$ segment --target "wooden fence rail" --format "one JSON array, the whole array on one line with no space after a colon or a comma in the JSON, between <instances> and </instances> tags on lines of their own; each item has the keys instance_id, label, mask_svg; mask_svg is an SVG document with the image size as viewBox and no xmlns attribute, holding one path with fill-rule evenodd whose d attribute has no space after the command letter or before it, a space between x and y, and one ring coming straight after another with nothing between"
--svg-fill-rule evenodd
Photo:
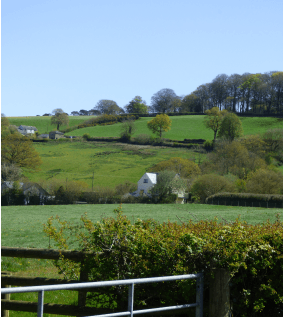
<instances>
[{"instance_id":1,"label":"wooden fence rail","mask_svg":"<svg viewBox=\"0 0 283 317\"><path fill-rule=\"evenodd\" d=\"M16 276L12 276L10 272L1 272L1 283L2 287L21 286L35 286L44 285L67 284L88 281L88 272L84 271L83 267L84 258L88 253L77 251L46 249L1 247L1 253L2 257L11 257L28 258L45 259L58 260L61 255L73 261L81 262L80 281L75 280L40 278L39 277L31 278ZM230 317L229 287L230 273L226 270L222 269L218 269L214 271L215 278L209 282L210 293L209 302L209 317ZM78 306L72 305L44 304L44 313L75 316L86 316L111 313L111 309L86 307L86 295L88 290L76 290L78 293ZM1 299L1 317L9 317L9 310L32 312L37 312L37 303L11 300L8 294L5 298ZM169 311L160 313L152 313L152 315L169 315L173 313ZM181 310L173 314L181 313L185 312Z\"/></svg>"}]
</instances>

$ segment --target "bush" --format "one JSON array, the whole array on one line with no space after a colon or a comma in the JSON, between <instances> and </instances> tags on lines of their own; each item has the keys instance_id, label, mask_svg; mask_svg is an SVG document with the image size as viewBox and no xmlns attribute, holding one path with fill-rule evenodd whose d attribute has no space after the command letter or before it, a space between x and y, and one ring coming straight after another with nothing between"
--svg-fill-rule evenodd
<instances>
[{"instance_id":1,"label":"bush","mask_svg":"<svg viewBox=\"0 0 283 317\"><path fill-rule=\"evenodd\" d=\"M231 273L231 299L233 303L233 316L279 316L279 311L283 309L283 277L282 273L283 261L282 253L283 237L282 223L279 219L273 224L268 222L261 225L249 225L238 220L231 224L208 221L182 223L181 225L169 222L161 224L151 219L144 221L138 219L133 225L127 217L122 214L121 207L113 211L117 214L115 218L105 218L98 222L94 223L85 215L81 217L82 225L71 225L57 218L57 223L52 216L45 226L44 231L48 236L56 241L58 247L73 249L73 243L79 244L79 249L90 253L85 260L85 269L89 271L89 279L95 281L165 276L195 273L204 271L205 291L205 298L208 293L208 282L213 268L227 268ZM165 283L160 287L153 284L143 284L135 288L135 309L141 309L145 307L178 305L190 302L195 300L195 282L187 281L181 281L177 283ZM117 303L117 310L127 308L127 301L128 293L127 288L113 288L102 288L100 292L90 293L88 297L88 302L99 300L102 308L112 308ZM57 264L58 269L64 272L68 278L78 278L80 265L62 258ZM108 301L101 301L103 297Z\"/></svg>"},{"instance_id":2,"label":"bush","mask_svg":"<svg viewBox=\"0 0 283 317\"><path fill-rule=\"evenodd\" d=\"M83 136L82 136L84 140L87 140L91 138L89 137L91 137L89 133L84 133Z\"/></svg>"},{"instance_id":3,"label":"bush","mask_svg":"<svg viewBox=\"0 0 283 317\"><path fill-rule=\"evenodd\" d=\"M139 134L139 135L135 137L133 142L138 144L145 145L152 144L154 139L154 138L147 134Z\"/></svg>"},{"instance_id":4,"label":"bush","mask_svg":"<svg viewBox=\"0 0 283 317\"><path fill-rule=\"evenodd\" d=\"M203 145L205 150L208 151L212 151L213 149L214 143L212 139L212 141L206 140Z\"/></svg>"},{"instance_id":5,"label":"bush","mask_svg":"<svg viewBox=\"0 0 283 317\"><path fill-rule=\"evenodd\" d=\"M227 191L231 192L235 191L235 185L225 177L215 174L206 174L197 178L193 183L191 187L191 193L194 200L199 202L204 203L206 198L217 193Z\"/></svg>"}]
</instances>

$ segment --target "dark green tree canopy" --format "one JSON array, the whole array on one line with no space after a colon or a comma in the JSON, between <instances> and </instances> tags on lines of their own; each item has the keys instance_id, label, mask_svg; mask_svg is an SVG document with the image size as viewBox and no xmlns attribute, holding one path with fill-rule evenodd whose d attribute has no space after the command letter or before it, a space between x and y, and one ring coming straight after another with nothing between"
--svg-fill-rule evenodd
<instances>
[{"instance_id":1,"label":"dark green tree canopy","mask_svg":"<svg viewBox=\"0 0 283 317\"><path fill-rule=\"evenodd\" d=\"M97 105L92 109L97 110L102 114L108 114L117 115L125 112L124 111L121 107L118 106L116 102L112 100L107 100L103 99L99 101L98 101Z\"/></svg>"},{"instance_id":2,"label":"dark green tree canopy","mask_svg":"<svg viewBox=\"0 0 283 317\"><path fill-rule=\"evenodd\" d=\"M174 90L166 88L164 89L162 89L156 93L151 97L151 108L153 112L158 112L162 113L169 112L173 107L173 102L177 97L177 96L174 91Z\"/></svg>"},{"instance_id":3,"label":"dark green tree canopy","mask_svg":"<svg viewBox=\"0 0 283 317\"><path fill-rule=\"evenodd\" d=\"M59 130L60 126L63 125L68 125L69 123L69 119L68 114L59 112L56 112L51 118L51 123L52 125L56 125L57 126L57 130Z\"/></svg>"},{"instance_id":4,"label":"dark green tree canopy","mask_svg":"<svg viewBox=\"0 0 283 317\"><path fill-rule=\"evenodd\" d=\"M241 121L237 115L233 113L228 113L230 114L225 115L221 123L221 125L218 134L219 137L223 137L231 141L232 141L236 138L238 138L243 135L243 130Z\"/></svg>"},{"instance_id":5,"label":"dark green tree canopy","mask_svg":"<svg viewBox=\"0 0 283 317\"><path fill-rule=\"evenodd\" d=\"M148 108L149 108L144 100L141 99L143 98L139 96L135 96L129 103L125 108L128 113L132 113L143 114L148 113Z\"/></svg>"}]
</instances>

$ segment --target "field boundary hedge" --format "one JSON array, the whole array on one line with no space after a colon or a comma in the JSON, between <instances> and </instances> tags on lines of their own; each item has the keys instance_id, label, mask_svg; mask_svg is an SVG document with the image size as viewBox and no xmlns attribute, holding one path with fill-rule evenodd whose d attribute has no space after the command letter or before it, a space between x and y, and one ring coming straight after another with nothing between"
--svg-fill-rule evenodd
<instances>
[{"instance_id":1,"label":"field boundary hedge","mask_svg":"<svg viewBox=\"0 0 283 317\"><path fill-rule=\"evenodd\" d=\"M248 193L227 193L218 193L214 195L208 197L205 201L206 204L219 205L242 206L250 207L279 208L283 208L283 195L260 194Z\"/></svg>"}]
</instances>

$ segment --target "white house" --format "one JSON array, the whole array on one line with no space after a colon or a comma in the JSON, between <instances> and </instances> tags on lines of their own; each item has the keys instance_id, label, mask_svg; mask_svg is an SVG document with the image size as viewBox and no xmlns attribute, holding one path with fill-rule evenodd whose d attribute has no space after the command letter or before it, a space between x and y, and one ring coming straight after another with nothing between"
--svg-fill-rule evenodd
<instances>
[{"instance_id":1,"label":"white house","mask_svg":"<svg viewBox=\"0 0 283 317\"><path fill-rule=\"evenodd\" d=\"M157 177L158 173L145 173L140 179L138 182L138 189L134 192L132 194L134 197L147 196L151 197L150 191L157 183ZM178 190L173 190L173 193L177 195L176 203L180 203L183 204L185 200L186 196L185 194L185 190L181 190L177 191ZM175 177L180 177L177 173Z\"/></svg>"},{"instance_id":2,"label":"white house","mask_svg":"<svg viewBox=\"0 0 283 317\"><path fill-rule=\"evenodd\" d=\"M157 174L159 173L145 173L140 179L138 182L138 190L131 194L136 197L148 195L146 196L150 196L149 190L157 183Z\"/></svg>"},{"instance_id":3,"label":"white house","mask_svg":"<svg viewBox=\"0 0 283 317\"><path fill-rule=\"evenodd\" d=\"M36 127L32 126L21 125L17 128L18 132L19 132L23 135L34 134L36 130L37 131L38 131Z\"/></svg>"}]
</instances>

